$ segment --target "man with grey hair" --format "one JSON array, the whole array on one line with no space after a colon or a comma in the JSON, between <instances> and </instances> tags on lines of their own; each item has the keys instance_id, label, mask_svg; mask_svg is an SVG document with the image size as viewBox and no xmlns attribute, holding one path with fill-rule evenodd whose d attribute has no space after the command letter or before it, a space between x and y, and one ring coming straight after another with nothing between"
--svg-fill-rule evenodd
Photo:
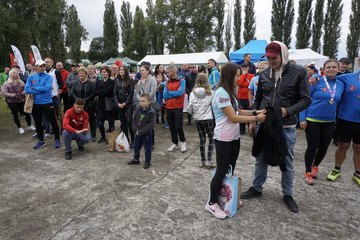
<instances>
[{"instance_id":1,"label":"man with grey hair","mask_svg":"<svg viewBox=\"0 0 360 240\"><path fill-rule=\"evenodd\" d=\"M183 112L185 93L186 84L184 79L179 79L176 73L177 69L175 65L169 65L166 70L168 78L165 85L163 93L163 98L166 99L166 113L171 135L172 141L173 144L166 150L170 152L177 150L180 147L181 152L185 152L187 150L186 145L186 140L185 135L183 129ZM180 143L178 142L180 138Z\"/></svg>"}]
</instances>

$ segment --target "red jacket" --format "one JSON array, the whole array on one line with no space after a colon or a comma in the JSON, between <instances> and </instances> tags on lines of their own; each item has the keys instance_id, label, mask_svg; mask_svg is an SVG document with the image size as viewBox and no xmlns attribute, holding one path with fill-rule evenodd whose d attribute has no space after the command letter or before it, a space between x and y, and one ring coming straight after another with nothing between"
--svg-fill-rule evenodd
<instances>
[{"instance_id":1,"label":"red jacket","mask_svg":"<svg viewBox=\"0 0 360 240\"><path fill-rule=\"evenodd\" d=\"M251 74L248 73L240 75L239 81L238 79L237 82L238 89L237 98L239 99L243 99L248 100L248 95L249 91L248 87L251 81L251 79L255 76L252 74Z\"/></svg>"},{"instance_id":2,"label":"red jacket","mask_svg":"<svg viewBox=\"0 0 360 240\"><path fill-rule=\"evenodd\" d=\"M78 130L81 130L87 128L88 128L88 113L84 110L81 112L77 114L74 110L74 106L73 108L68 109L65 114L63 120L63 129L66 130L71 133L75 133L77 129Z\"/></svg>"},{"instance_id":3,"label":"red jacket","mask_svg":"<svg viewBox=\"0 0 360 240\"><path fill-rule=\"evenodd\" d=\"M184 107L185 89L185 80L183 79L178 79L174 80L167 80L165 88L163 94L164 99L166 99L166 109L179 109Z\"/></svg>"},{"instance_id":4,"label":"red jacket","mask_svg":"<svg viewBox=\"0 0 360 240\"><path fill-rule=\"evenodd\" d=\"M66 93L67 91L66 79L67 79L69 72L67 70L63 69L61 71L62 80L63 84L62 93Z\"/></svg>"}]
</instances>

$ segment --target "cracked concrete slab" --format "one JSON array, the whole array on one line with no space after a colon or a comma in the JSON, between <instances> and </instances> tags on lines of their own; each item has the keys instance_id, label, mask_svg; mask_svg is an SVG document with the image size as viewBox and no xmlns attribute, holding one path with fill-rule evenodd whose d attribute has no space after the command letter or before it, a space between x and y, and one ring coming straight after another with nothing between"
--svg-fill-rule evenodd
<instances>
[{"instance_id":1,"label":"cracked concrete slab","mask_svg":"<svg viewBox=\"0 0 360 240\"><path fill-rule=\"evenodd\" d=\"M296 174L294 186L294 196L299 205L300 212L296 214L288 211L282 201L280 181L280 169L270 167L262 198L244 201L244 205L235 217L224 220L217 220L203 209L208 197L212 170L198 168L200 161L197 132L195 126L184 126L189 150L185 153L175 152L169 153L165 150L170 144L170 132L157 124L156 129L156 144L151 167L145 171L141 166L129 166L126 162L132 158L132 153L108 153L104 145L90 143L82 155L75 150L71 161L64 160L64 148L53 149L53 139L46 140L47 146L37 151L32 150L33 140L29 132L19 137L13 130L0 126L2 133L0 137L0 239L240 239L357 239L360 235L360 188L351 179L353 172L352 153L348 154L347 159L342 169L342 177L336 182L330 182L324 179L333 166L335 147L331 145L326 157L320 167L320 175L314 186L308 186L303 181L303 173L304 169L303 156L306 146L305 134L299 129L295 152ZM252 141L250 137L244 135L241 140L241 148L235 173L243 178L243 191L251 186L254 170L254 159L250 153Z\"/></svg>"}]
</instances>

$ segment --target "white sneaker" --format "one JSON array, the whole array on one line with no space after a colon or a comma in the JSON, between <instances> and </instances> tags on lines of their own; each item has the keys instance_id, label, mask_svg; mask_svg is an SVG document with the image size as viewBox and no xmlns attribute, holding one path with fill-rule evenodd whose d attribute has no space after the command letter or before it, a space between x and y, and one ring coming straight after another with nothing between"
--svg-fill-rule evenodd
<instances>
[{"instance_id":1,"label":"white sneaker","mask_svg":"<svg viewBox=\"0 0 360 240\"><path fill-rule=\"evenodd\" d=\"M206 161L205 164L208 169L211 169L215 167L211 161Z\"/></svg>"},{"instance_id":2,"label":"white sneaker","mask_svg":"<svg viewBox=\"0 0 360 240\"><path fill-rule=\"evenodd\" d=\"M170 146L167 150L168 152L172 152L179 149L179 146L176 144L174 144Z\"/></svg>"},{"instance_id":3,"label":"white sneaker","mask_svg":"<svg viewBox=\"0 0 360 240\"><path fill-rule=\"evenodd\" d=\"M180 142L179 146L180 144L180 148L181 152L186 152L187 148L186 147L186 142Z\"/></svg>"},{"instance_id":4,"label":"white sneaker","mask_svg":"<svg viewBox=\"0 0 360 240\"><path fill-rule=\"evenodd\" d=\"M19 134L24 134L25 132L23 128L21 127L17 130L19 130Z\"/></svg>"},{"instance_id":5,"label":"white sneaker","mask_svg":"<svg viewBox=\"0 0 360 240\"><path fill-rule=\"evenodd\" d=\"M224 219L228 216L227 215L220 207L217 203L212 204L214 205L209 205L209 204L208 202L205 206L205 210L209 212L215 216L216 218L220 219Z\"/></svg>"},{"instance_id":6,"label":"white sneaker","mask_svg":"<svg viewBox=\"0 0 360 240\"><path fill-rule=\"evenodd\" d=\"M51 137L52 135L49 133L45 133L44 135L44 139L47 139Z\"/></svg>"},{"instance_id":7,"label":"white sneaker","mask_svg":"<svg viewBox=\"0 0 360 240\"><path fill-rule=\"evenodd\" d=\"M31 129L31 131L35 131L37 129L32 125L28 126L28 128L29 132Z\"/></svg>"}]
</instances>

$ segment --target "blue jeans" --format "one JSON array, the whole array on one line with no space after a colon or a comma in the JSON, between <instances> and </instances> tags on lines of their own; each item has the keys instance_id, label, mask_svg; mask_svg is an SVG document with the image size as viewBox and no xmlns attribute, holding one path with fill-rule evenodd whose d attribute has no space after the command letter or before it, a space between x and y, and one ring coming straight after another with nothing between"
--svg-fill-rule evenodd
<instances>
[{"instance_id":1,"label":"blue jeans","mask_svg":"<svg viewBox=\"0 0 360 240\"><path fill-rule=\"evenodd\" d=\"M65 152L72 152L71 142L72 140L76 140L78 147L80 147L84 145L86 143L90 142L91 138L89 133L88 132L79 134L73 133L71 133L64 129L62 133L63 140L66 148Z\"/></svg>"},{"instance_id":2,"label":"blue jeans","mask_svg":"<svg viewBox=\"0 0 360 240\"><path fill-rule=\"evenodd\" d=\"M153 146L152 137L152 131L149 131L149 132L145 134L140 136L138 135L135 136L134 143L134 159L139 160L140 156L141 147L144 146L145 154L145 162L150 162L151 160L152 144Z\"/></svg>"},{"instance_id":3,"label":"blue jeans","mask_svg":"<svg viewBox=\"0 0 360 240\"><path fill-rule=\"evenodd\" d=\"M283 133L285 141L287 145L288 150L284 160L286 167L286 171L282 171L282 177L281 181L283 196L292 196L293 190L293 181L295 172L294 169L294 165L293 161L294 155L294 147L296 139L296 128L283 128ZM262 185L265 183L267 176L268 165L264 163L264 157L262 152L256 159L255 170L255 176L253 182L253 187L258 191L262 192L263 188Z\"/></svg>"}]
</instances>

